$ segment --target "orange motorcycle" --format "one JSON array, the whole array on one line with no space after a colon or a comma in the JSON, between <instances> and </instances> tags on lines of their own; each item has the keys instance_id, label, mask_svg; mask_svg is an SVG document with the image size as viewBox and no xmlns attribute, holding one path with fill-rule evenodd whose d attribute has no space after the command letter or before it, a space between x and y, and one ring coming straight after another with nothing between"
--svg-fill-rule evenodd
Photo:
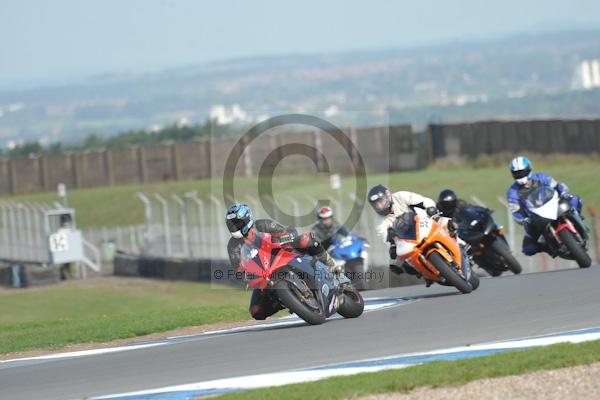
<instances>
[{"instance_id":1,"label":"orange motorcycle","mask_svg":"<svg viewBox=\"0 0 600 400\"><path fill-rule=\"evenodd\" d=\"M435 219L430 217L423 212L408 211L397 218L393 227L389 231L389 239L395 243L398 263L407 262L425 279L443 285L456 287L461 293L469 293L479 287L479 277L472 271L469 258L459 245L456 238L451 237L449 233Z\"/></svg>"}]
</instances>

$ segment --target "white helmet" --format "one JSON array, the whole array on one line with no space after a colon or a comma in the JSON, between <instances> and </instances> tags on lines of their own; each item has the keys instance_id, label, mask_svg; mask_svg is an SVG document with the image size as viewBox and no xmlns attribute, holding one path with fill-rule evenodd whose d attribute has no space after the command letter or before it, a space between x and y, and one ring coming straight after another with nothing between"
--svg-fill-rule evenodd
<instances>
[{"instance_id":1,"label":"white helmet","mask_svg":"<svg viewBox=\"0 0 600 400\"><path fill-rule=\"evenodd\" d=\"M516 182L521 185L525 185L529 180L531 176L532 165L528 158L523 156L519 156L511 160L509 167L512 175Z\"/></svg>"}]
</instances>

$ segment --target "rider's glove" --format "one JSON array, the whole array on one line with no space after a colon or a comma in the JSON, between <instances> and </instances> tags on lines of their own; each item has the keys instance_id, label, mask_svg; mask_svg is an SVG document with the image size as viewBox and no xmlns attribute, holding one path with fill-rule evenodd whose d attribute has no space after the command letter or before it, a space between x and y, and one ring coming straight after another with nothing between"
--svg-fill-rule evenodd
<instances>
[{"instance_id":1,"label":"rider's glove","mask_svg":"<svg viewBox=\"0 0 600 400\"><path fill-rule=\"evenodd\" d=\"M447 228L450 233L453 234L458 230L458 225L454 220L450 219L449 220L447 224Z\"/></svg>"},{"instance_id":2,"label":"rider's glove","mask_svg":"<svg viewBox=\"0 0 600 400\"><path fill-rule=\"evenodd\" d=\"M390 259L396 259L397 254L396 251L396 245L391 245L389 248L389 253Z\"/></svg>"},{"instance_id":3,"label":"rider's glove","mask_svg":"<svg viewBox=\"0 0 600 400\"><path fill-rule=\"evenodd\" d=\"M570 193L565 191L560 195L561 199L571 200L571 199L575 196Z\"/></svg>"},{"instance_id":4,"label":"rider's glove","mask_svg":"<svg viewBox=\"0 0 600 400\"><path fill-rule=\"evenodd\" d=\"M528 217L526 217L522 219L521 223L525 229L526 227L527 229L527 225L528 226L530 222L530 218Z\"/></svg>"}]
</instances>

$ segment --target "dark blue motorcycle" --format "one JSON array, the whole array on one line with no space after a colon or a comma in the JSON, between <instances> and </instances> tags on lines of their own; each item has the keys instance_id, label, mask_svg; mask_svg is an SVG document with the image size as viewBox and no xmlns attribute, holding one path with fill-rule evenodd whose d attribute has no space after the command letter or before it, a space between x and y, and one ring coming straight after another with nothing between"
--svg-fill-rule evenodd
<instances>
[{"instance_id":1,"label":"dark blue motorcycle","mask_svg":"<svg viewBox=\"0 0 600 400\"><path fill-rule=\"evenodd\" d=\"M492 216L492 210L486 208L475 206L470 206L460 209L455 221L459 223L458 236L470 246L468 253L478 265L493 277L501 275L504 271L510 271L518 275L523 269L512 253L504 234L502 227L495 222Z\"/></svg>"}]
</instances>

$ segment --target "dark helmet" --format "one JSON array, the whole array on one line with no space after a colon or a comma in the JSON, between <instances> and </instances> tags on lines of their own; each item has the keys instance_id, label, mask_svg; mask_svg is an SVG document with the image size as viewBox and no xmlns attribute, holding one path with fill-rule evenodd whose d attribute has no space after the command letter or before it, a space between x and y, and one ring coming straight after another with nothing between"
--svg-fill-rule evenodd
<instances>
[{"instance_id":1,"label":"dark helmet","mask_svg":"<svg viewBox=\"0 0 600 400\"><path fill-rule=\"evenodd\" d=\"M439 193L438 199L437 208L441 211L443 215L447 217L452 216L456 209L457 205L457 195L453 190L449 189L445 189Z\"/></svg>"},{"instance_id":2,"label":"dark helmet","mask_svg":"<svg viewBox=\"0 0 600 400\"><path fill-rule=\"evenodd\" d=\"M382 184L378 184L370 189L368 193L368 200L371 205L375 211L379 214L384 216L389 214L391 212L392 202L392 195L389 189Z\"/></svg>"},{"instance_id":3,"label":"dark helmet","mask_svg":"<svg viewBox=\"0 0 600 400\"><path fill-rule=\"evenodd\" d=\"M513 177L518 184L523 185L527 184L531 176L532 165L528 158L523 156L520 156L513 159L509 164L509 168Z\"/></svg>"},{"instance_id":4,"label":"dark helmet","mask_svg":"<svg viewBox=\"0 0 600 400\"><path fill-rule=\"evenodd\" d=\"M232 205L227 209L226 218L226 224L233 238L239 239L247 235L250 229L254 224L254 217L250 207L244 204L237 203Z\"/></svg>"}]
</instances>

